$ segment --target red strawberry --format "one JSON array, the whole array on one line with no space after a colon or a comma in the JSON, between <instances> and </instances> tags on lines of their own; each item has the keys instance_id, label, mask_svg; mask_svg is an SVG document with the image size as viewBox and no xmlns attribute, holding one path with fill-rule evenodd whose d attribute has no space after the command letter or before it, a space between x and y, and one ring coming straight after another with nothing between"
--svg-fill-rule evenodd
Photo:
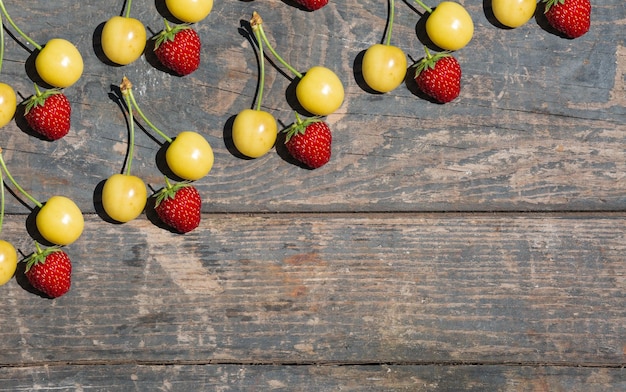
<instances>
[{"instance_id":1,"label":"red strawberry","mask_svg":"<svg viewBox=\"0 0 626 392\"><path fill-rule=\"evenodd\" d=\"M329 126L317 117L313 117L302 121L296 113L297 120L293 125L285 130L286 134L285 144L288 151L294 158L312 168L318 168L324 165L330 160L331 152L332 135Z\"/></svg>"},{"instance_id":2,"label":"red strawberry","mask_svg":"<svg viewBox=\"0 0 626 392\"><path fill-rule=\"evenodd\" d=\"M442 52L432 56L426 48L426 57L416 64L416 69L415 80L419 88L427 95L441 103L446 103L451 101L459 96L461 87L461 78L462 74L460 65L456 59L447 52Z\"/></svg>"},{"instance_id":3,"label":"red strawberry","mask_svg":"<svg viewBox=\"0 0 626 392\"><path fill-rule=\"evenodd\" d=\"M154 52L157 57L162 64L169 69L182 76L187 75L193 72L199 67L200 61L201 42L198 33L188 25L178 25L172 28L166 21L166 26L164 30L156 36Z\"/></svg>"},{"instance_id":4,"label":"red strawberry","mask_svg":"<svg viewBox=\"0 0 626 392\"><path fill-rule=\"evenodd\" d=\"M569 38L576 38L581 36L588 32L590 25L591 4L589 0L542 0L545 4L545 15L551 26Z\"/></svg>"},{"instance_id":5,"label":"red strawberry","mask_svg":"<svg viewBox=\"0 0 626 392\"><path fill-rule=\"evenodd\" d=\"M26 103L24 116L27 122L32 129L49 140L56 140L61 138L69 132L71 116L71 106L69 101L65 95L58 89L53 89L47 90L42 93L36 85L36 94L29 98Z\"/></svg>"},{"instance_id":6,"label":"red strawberry","mask_svg":"<svg viewBox=\"0 0 626 392\"><path fill-rule=\"evenodd\" d=\"M191 231L199 226L201 218L201 198L199 193L195 187L186 182L179 183L172 186L166 178L166 186L157 195L155 206L155 210L160 219L166 224L180 233L186 233Z\"/></svg>"},{"instance_id":7,"label":"red strawberry","mask_svg":"<svg viewBox=\"0 0 626 392\"><path fill-rule=\"evenodd\" d=\"M38 290L52 298L60 297L69 291L71 284L71 279L72 265L68 255L57 247L53 247L42 250L36 242L37 251L26 260L26 268L25 275L32 286Z\"/></svg>"},{"instance_id":8,"label":"red strawberry","mask_svg":"<svg viewBox=\"0 0 626 392\"><path fill-rule=\"evenodd\" d=\"M317 10L325 6L328 2L328 0L295 0L295 2L299 4L308 10L311 11Z\"/></svg>"}]
</instances>

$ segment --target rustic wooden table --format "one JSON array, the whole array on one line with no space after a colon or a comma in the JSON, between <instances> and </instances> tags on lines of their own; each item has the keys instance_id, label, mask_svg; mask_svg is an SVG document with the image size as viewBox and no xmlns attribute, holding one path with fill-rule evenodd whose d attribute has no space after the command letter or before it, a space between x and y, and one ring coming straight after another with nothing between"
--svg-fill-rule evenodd
<instances>
[{"instance_id":1,"label":"rustic wooden table","mask_svg":"<svg viewBox=\"0 0 626 392\"><path fill-rule=\"evenodd\" d=\"M495 26L488 1L461 0L474 19L476 33L468 46L455 53L463 68L462 95L452 103L439 106L421 97L412 80L385 96L363 90L358 61L365 48L382 40L389 10L386 0L336 0L317 12L305 12L286 0L217 0L211 15L195 26L203 41L202 65L194 74L180 78L161 71L148 55L125 67L113 67L100 59L98 33L103 22L122 11L124 1L4 1L14 21L39 43L59 36L73 41L84 56L85 72L79 83L64 90L73 107L71 132L54 143L35 138L19 119L3 128L0 141L5 161L22 187L43 200L58 193L73 198L85 214L85 232L79 241L66 247L74 266L71 292L53 301L35 294L20 273L0 289L0 390L178 391L245 390L325 391L352 390L387 391L626 391L626 97L625 1L594 0L591 31L572 41L552 33L539 16L516 30ZM148 213L127 224L111 224L100 212L98 200L102 182L124 165L128 135L126 117L112 94L124 75L130 77L145 115L172 136L185 129L201 132L213 146L216 164L208 176L196 183L204 200L202 226L183 236L164 229ZM293 163L280 146L256 161L243 159L232 151L229 135L234 115L253 104L258 78L258 59L244 27L255 9L262 15L269 38L288 61L301 70L320 63L335 70L345 84L346 98L340 110L327 118L334 134L332 162L319 169L307 170ZM33 93L29 56L32 48L7 25L6 49L1 79L14 87L22 100ZM33 252L31 204L9 187L2 237L12 242L23 257ZM422 57L421 8L408 0L397 2L392 42L415 60ZM268 62L263 106L284 126L294 121L288 74ZM156 159L161 144L150 132L138 129L133 171L155 190L164 184ZM134 0L131 15L144 23L150 35L162 29L163 1Z\"/></svg>"}]
</instances>

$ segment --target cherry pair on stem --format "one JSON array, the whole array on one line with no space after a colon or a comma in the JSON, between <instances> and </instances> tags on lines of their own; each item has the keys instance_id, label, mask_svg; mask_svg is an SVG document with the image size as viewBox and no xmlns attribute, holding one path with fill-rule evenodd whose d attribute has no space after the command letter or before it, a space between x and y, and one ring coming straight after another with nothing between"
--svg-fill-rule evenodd
<instances>
[{"instance_id":1,"label":"cherry pair on stem","mask_svg":"<svg viewBox=\"0 0 626 392\"><path fill-rule=\"evenodd\" d=\"M370 88L378 92L385 93L394 90L405 80L407 71L407 61L405 53L400 48L390 44L395 12L395 0L389 0L389 14L388 27L384 43L374 44L365 51L362 62L362 75L365 82ZM450 51L458 50L467 45L472 37L474 28L471 17L464 7L457 3L448 1L441 2L437 7L433 9L427 6L420 0L414 0L428 13L425 26L428 37L434 44L443 49Z\"/></svg>"},{"instance_id":2,"label":"cherry pair on stem","mask_svg":"<svg viewBox=\"0 0 626 392\"><path fill-rule=\"evenodd\" d=\"M261 110L265 80L265 56L264 47L267 47L274 57L298 78L296 89L296 97L304 110L316 116L325 116L333 113L342 105L344 98L343 84L334 72L324 66L315 66L311 68L304 74L299 72L282 58L271 45L263 28L263 20L255 10L250 22L259 52L259 81L257 91L256 104L254 109L244 109L237 114L234 120L232 130L232 138L235 148L242 154L250 158L258 158L266 154L274 145L277 138L277 121L271 113Z\"/></svg>"},{"instance_id":3,"label":"cherry pair on stem","mask_svg":"<svg viewBox=\"0 0 626 392\"><path fill-rule=\"evenodd\" d=\"M104 55L112 62L119 65L127 65L132 63L138 59L143 53L146 47L147 41L147 36L146 29L143 23L139 20L130 16L132 0L125 1L125 8L122 16L113 16L106 21L103 27L101 35L101 45ZM198 22L206 17L211 12L213 5L213 0L166 0L165 5L174 17L183 22L188 23L193 23Z\"/></svg>"},{"instance_id":4,"label":"cherry pair on stem","mask_svg":"<svg viewBox=\"0 0 626 392\"><path fill-rule=\"evenodd\" d=\"M332 114L342 105L345 96L343 85L341 81L333 71L326 67L318 65L312 67L304 74L299 72L278 54L269 41L263 27L263 21L258 13L255 11L250 22L252 28L258 41L262 40L267 48L277 60L299 79L296 86L296 97L303 109L314 115L321 116L326 116Z\"/></svg>"},{"instance_id":5,"label":"cherry pair on stem","mask_svg":"<svg viewBox=\"0 0 626 392\"><path fill-rule=\"evenodd\" d=\"M214 161L213 151L207 140L197 132L189 131L180 132L173 140L153 124L140 109L132 91L132 84L125 76L119 86L129 114L129 136L128 159L125 172L112 175L105 181L102 191L102 207L110 218L121 223L128 222L137 218L143 211L147 203L147 188L143 180L139 177L131 174L131 169L134 152L135 136L135 122L134 111L136 111L149 127L166 140L168 145L165 154L166 162L173 175L187 181L196 181L206 176L212 168Z\"/></svg>"}]
</instances>

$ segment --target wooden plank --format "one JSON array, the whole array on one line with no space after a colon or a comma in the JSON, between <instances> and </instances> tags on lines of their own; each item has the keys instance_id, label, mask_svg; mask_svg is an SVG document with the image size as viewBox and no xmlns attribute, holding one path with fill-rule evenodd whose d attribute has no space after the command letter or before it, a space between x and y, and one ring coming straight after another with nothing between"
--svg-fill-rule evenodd
<instances>
[{"instance_id":1,"label":"wooden plank","mask_svg":"<svg viewBox=\"0 0 626 392\"><path fill-rule=\"evenodd\" d=\"M410 391L497 391L536 392L541 391L602 392L623 391L626 387L626 380L623 369L607 369L540 366L536 367L482 366L440 366L436 365L414 366L379 365L367 366L280 366L246 365L150 365L123 364L119 365L58 366L45 366L29 368L0 368L0 391L27 391L38 389L107 391L150 390L182 391L199 390L306 391Z\"/></svg>"},{"instance_id":2,"label":"wooden plank","mask_svg":"<svg viewBox=\"0 0 626 392\"><path fill-rule=\"evenodd\" d=\"M42 299L29 288L21 274L0 289L0 390L64 389L121 390L135 389L196 390L203 388L305 390L533 390L600 391L625 389L626 310L624 253L626 226L624 182L626 49L621 35L626 2L614 0L593 3L592 31L577 40L565 40L545 30L537 19L514 31L496 28L486 15L487 2L462 1L474 19L477 31L469 46L456 53L464 72L462 95L453 103L439 106L421 98L409 77L406 84L388 95L369 94L360 83L358 58L366 47L381 40L387 16L386 2L351 0L333 2L319 12L306 13L281 0L217 2L211 16L196 26L204 44L202 68L187 78L174 77L157 69L148 55L130 66L114 67L100 60L98 44L98 26L124 6L99 1L23 3L4 1L16 23L39 43L58 36L72 40L83 54L86 72L77 84L65 90L73 105L72 132L62 140L48 143L33 136L19 118L1 130L0 142L4 158L20 184L41 201L57 193L72 197L87 215L84 238L66 248L74 263L73 289L57 300ZM208 177L197 183L205 201L202 227L184 237L161 229L150 213L126 225L112 225L97 214L98 184L121 169L126 158L127 122L113 92L124 74L133 81L142 109L170 136L188 128L203 133L215 149L216 165ZM315 60L335 70L345 83L347 97L342 109L327 118L334 132L333 160L323 168L309 172L294 164L280 147L258 160L242 160L230 147L229 133L234 115L254 103L259 64L244 26L254 10L261 12L272 42L288 61L304 72ZM32 48L9 27L2 76L24 98L32 94ZM26 199L9 195L2 235L26 255L33 250ZM285 126L294 119L287 75L269 65L263 106ZM156 156L161 145L150 132L138 129L133 171L155 189L163 183ZM411 2L398 2L393 41L415 60L424 53L415 32L420 14ZM132 13L154 33L161 29L160 1L134 0Z\"/></svg>"},{"instance_id":3,"label":"wooden plank","mask_svg":"<svg viewBox=\"0 0 626 392\"><path fill-rule=\"evenodd\" d=\"M416 211L623 210L626 203L624 192L625 101L626 49L619 34L626 5L621 0L607 0L594 5L592 31L577 40L566 40L544 30L535 19L515 30L501 30L488 21L482 2L463 2L476 22L475 36L468 46L456 53L464 69L462 97L447 105L435 105L419 97L410 81L388 95L367 94L358 83L358 56L367 46L381 40L387 14L386 4L355 0L333 2L319 12L307 13L278 0L258 2L218 1L212 14L196 26L204 43L203 61L199 71L182 79L160 71L145 57L126 67L112 67L99 59L97 49L97 27L123 7L100 1L54 2L27 7L16 1L5 2L15 22L41 43L56 35L74 41L84 55L85 73L80 82L65 91L73 105L73 131L62 140L53 143L41 141L11 122L3 131L0 142L11 170L24 187L43 201L56 193L72 197L84 211L94 212L94 194L99 183L122 168L126 151L127 131L122 111L110 94L125 74L135 83L139 102L152 121L172 136L185 129L201 131L214 147L217 162L211 174L197 183L206 199L206 212L311 211ZM335 70L345 83L347 101L339 111L327 118L334 131L333 161L323 168L307 172L290 161L282 147L257 160L243 160L229 150L229 130L232 119L240 110L252 107L258 75L256 55L242 27L255 9L263 15L272 43L301 72L317 61ZM263 107L286 126L294 117L285 93L291 80L268 64ZM25 41L8 37L3 75L23 98L33 93L32 84L24 69L29 53L20 45ZM397 2L393 41L416 60L424 53L415 31L420 14L403 2ZM160 146L153 135L139 131L133 171L156 189L162 184L162 175L154 161ZM153 1L135 0L132 14L155 33L163 23ZM10 199L7 208L14 213L26 213L22 203ZM31 23L34 18L47 23Z\"/></svg>"},{"instance_id":4,"label":"wooden plank","mask_svg":"<svg viewBox=\"0 0 626 392\"><path fill-rule=\"evenodd\" d=\"M66 248L75 265L72 290L65 296L52 301L33 294L19 277L2 287L3 306L0 310L0 340L4 342L0 362L2 366L127 361L178 363L188 361L248 363L401 363L538 364L611 367L624 366L626 326L625 267L624 263L626 215L524 215L290 214L252 215L205 215L202 227L186 236L171 234L143 218L125 225L112 225L90 216L84 238ZM13 222L6 231L17 237L10 238L26 255L34 247Z\"/></svg>"}]
</instances>

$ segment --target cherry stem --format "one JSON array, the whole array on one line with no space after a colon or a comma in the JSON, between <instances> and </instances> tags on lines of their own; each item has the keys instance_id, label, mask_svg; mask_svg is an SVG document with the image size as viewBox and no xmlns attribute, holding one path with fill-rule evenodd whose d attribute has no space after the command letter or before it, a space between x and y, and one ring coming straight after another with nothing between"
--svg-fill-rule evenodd
<instances>
[{"instance_id":1,"label":"cherry stem","mask_svg":"<svg viewBox=\"0 0 626 392\"><path fill-rule=\"evenodd\" d=\"M131 168L134 152L134 121L132 112L132 108L130 107L130 103L127 96L125 96L126 101L129 111L129 148L128 152L129 156L125 175L131 175Z\"/></svg>"},{"instance_id":2,"label":"cherry stem","mask_svg":"<svg viewBox=\"0 0 626 392\"><path fill-rule=\"evenodd\" d=\"M253 31L257 29L262 39L270 51L276 59L293 73L297 77L300 79L304 76L294 68L281 57L274 49L270 43L263 29L262 24L262 20L256 11L253 14L253 22L258 22L252 24Z\"/></svg>"},{"instance_id":3,"label":"cherry stem","mask_svg":"<svg viewBox=\"0 0 626 392\"><path fill-rule=\"evenodd\" d=\"M5 188L4 184L3 173L2 175L3 170L0 170L0 233L1 233L3 225L4 216L5 210Z\"/></svg>"},{"instance_id":4,"label":"cherry stem","mask_svg":"<svg viewBox=\"0 0 626 392\"><path fill-rule=\"evenodd\" d=\"M135 98L132 91L132 88L128 88L127 93L126 92L125 97L130 100L130 103L128 108L129 112L132 111L132 107L135 109L140 116L149 126L152 129L169 143L172 143L173 140L153 124L145 115L139 107ZM130 104L132 104L131 108Z\"/></svg>"},{"instance_id":5,"label":"cherry stem","mask_svg":"<svg viewBox=\"0 0 626 392\"><path fill-rule=\"evenodd\" d=\"M430 8L424 4L421 0L413 0L417 3L429 13L432 13L432 8Z\"/></svg>"},{"instance_id":6,"label":"cherry stem","mask_svg":"<svg viewBox=\"0 0 626 392\"><path fill-rule=\"evenodd\" d=\"M258 112L261 108L261 105L263 97L265 76L265 60L264 56L263 45L260 32L258 28L254 27L253 26L253 30L258 43L259 51L259 85L257 91L257 100L255 108Z\"/></svg>"},{"instance_id":7,"label":"cherry stem","mask_svg":"<svg viewBox=\"0 0 626 392\"><path fill-rule=\"evenodd\" d=\"M385 43L388 47L390 45L392 33L393 25L395 14L395 5L394 0L389 0L389 21L387 34Z\"/></svg>"},{"instance_id":8,"label":"cherry stem","mask_svg":"<svg viewBox=\"0 0 626 392\"><path fill-rule=\"evenodd\" d=\"M0 71L1 73L4 55L5 42L4 35L4 27L3 22L1 16L0 19Z\"/></svg>"},{"instance_id":9,"label":"cherry stem","mask_svg":"<svg viewBox=\"0 0 626 392\"><path fill-rule=\"evenodd\" d=\"M2 150L0 147L0 164L2 168L11 182L20 192L21 193L38 207L41 208L43 207L43 204L41 203L23 189L12 176L7 167L2 155Z\"/></svg>"},{"instance_id":10,"label":"cherry stem","mask_svg":"<svg viewBox=\"0 0 626 392\"><path fill-rule=\"evenodd\" d=\"M21 36L36 48L36 49L41 50L42 46L40 45L23 32L13 21L7 11L2 0L0 0L0 8L9 23L18 33Z\"/></svg>"},{"instance_id":11,"label":"cherry stem","mask_svg":"<svg viewBox=\"0 0 626 392\"><path fill-rule=\"evenodd\" d=\"M132 2L132 0L127 0L126 6L125 9L124 17L128 18L130 17L130 13Z\"/></svg>"},{"instance_id":12,"label":"cherry stem","mask_svg":"<svg viewBox=\"0 0 626 392\"><path fill-rule=\"evenodd\" d=\"M129 92L132 87L131 82L124 76L122 83L120 87L121 91L126 103L129 114L129 137L128 160L126 170L126 175L131 175L131 168L134 152L134 140L135 136L134 127L134 120L132 108L129 96Z\"/></svg>"}]
</instances>

